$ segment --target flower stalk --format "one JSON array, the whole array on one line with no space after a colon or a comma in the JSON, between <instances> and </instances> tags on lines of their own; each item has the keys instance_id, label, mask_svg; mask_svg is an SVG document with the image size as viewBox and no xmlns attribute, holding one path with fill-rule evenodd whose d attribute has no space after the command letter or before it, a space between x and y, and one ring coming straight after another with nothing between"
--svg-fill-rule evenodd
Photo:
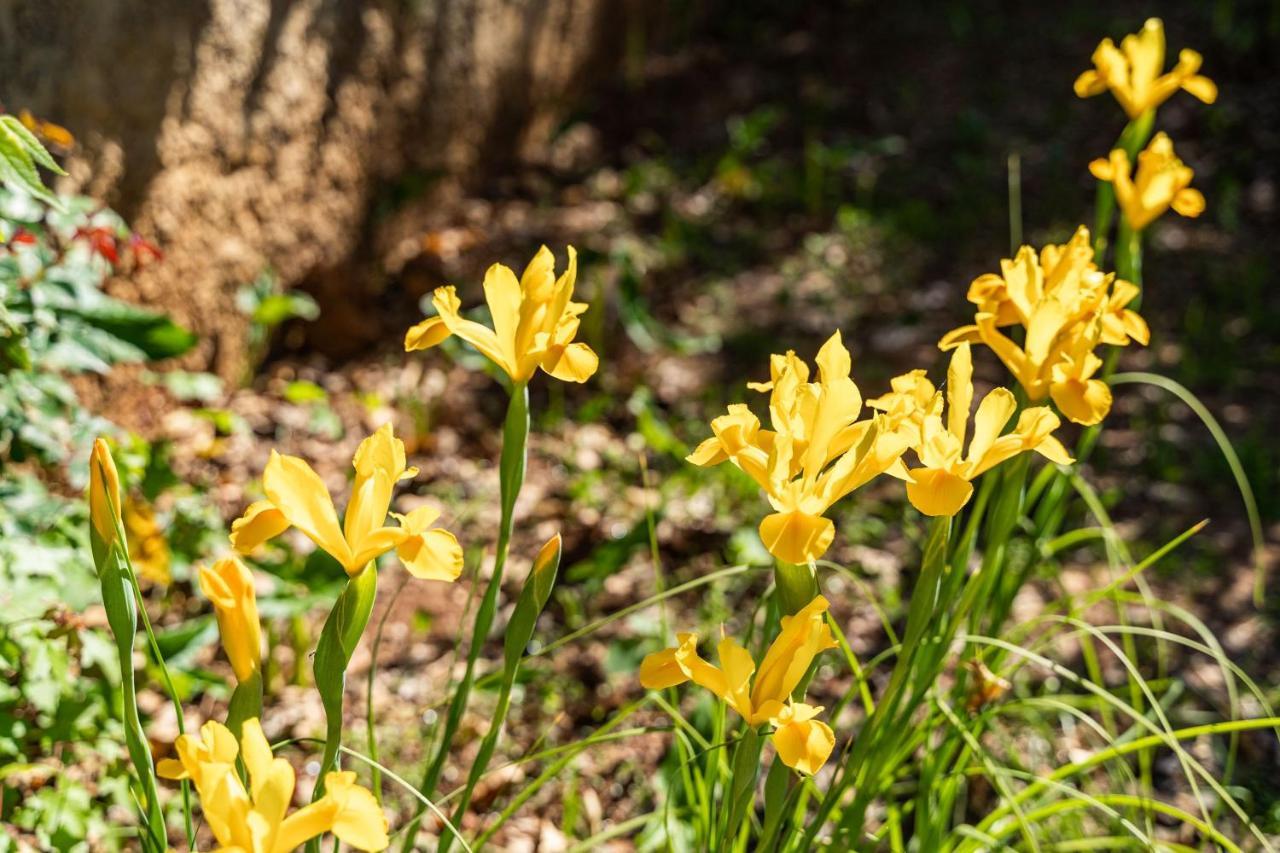
<instances>
[{"instance_id":1,"label":"flower stalk","mask_svg":"<svg viewBox=\"0 0 1280 853\"><path fill-rule=\"evenodd\" d=\"M465 711L474 682L477 662L493 624L513 528L515 505L524 480L527 460L527 444L530 422L528 390L526 382L513 385L503 429L503 439L499 467L501 512L493 573L486 588L473 624L465 671L453 694L445 719L443 732L435 755L425 771L419 791L426 798L432 797L437 786L453 740ZM425 809L419 809L405 834L402 850L406 853L413 849L414 840Z\"/></svg>"}]
</instances>

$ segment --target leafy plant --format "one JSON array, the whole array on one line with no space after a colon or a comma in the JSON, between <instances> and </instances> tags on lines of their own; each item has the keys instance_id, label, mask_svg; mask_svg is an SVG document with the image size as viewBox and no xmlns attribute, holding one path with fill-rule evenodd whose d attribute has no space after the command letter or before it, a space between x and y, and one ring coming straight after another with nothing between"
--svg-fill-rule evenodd
<instances>
[{"instance_id":1,"label":"leafy plant","mask_svg":"<svg viewBox=\"0 0 1280 853\"><path fill-rule=\"evenodd\" d=\"M83 450L92 436L105 430L103 421L84 410L66 376L82 373L106 374L114 365L160 360L183 354L195 344L195 336L164 315L111 298L101 289L107 276L129 257L135 265L156 251L135 240L118 216L84 198L65 199L58 209L22 193L0 189L0 231L10 235L0 255L0 456L16 461L32 458L43 464L62 462L73 449Z\"/></svg>"}]
</instances>

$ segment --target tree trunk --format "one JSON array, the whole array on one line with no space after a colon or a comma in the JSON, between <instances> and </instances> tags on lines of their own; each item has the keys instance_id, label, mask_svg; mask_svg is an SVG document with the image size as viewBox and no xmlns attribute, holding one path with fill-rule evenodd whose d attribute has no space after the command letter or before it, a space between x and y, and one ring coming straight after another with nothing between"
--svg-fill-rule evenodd
<instances>
[{"instance_id":1,"label":"tree trunk","mask_svg":"<svg viewBox=\"0 0 1280 853\"><path fill-rule=\"evenodd\" d=\"M375 241L374 201L406 176L417 176L438 192L508 163L544 140L579 83L615 57L624 19L620 0L222 0L10 0L0 5L0 101L67 126L79 141L63 190L85 192L116 208L143 234L163 246L165 260L114 286L119 295L165 309L202 336L187 364L234 377L245 368L246 319L235 308L235 292L268 268L288 286L303 280L342 283L362 245Z\"/></svg>"}]
</instances>

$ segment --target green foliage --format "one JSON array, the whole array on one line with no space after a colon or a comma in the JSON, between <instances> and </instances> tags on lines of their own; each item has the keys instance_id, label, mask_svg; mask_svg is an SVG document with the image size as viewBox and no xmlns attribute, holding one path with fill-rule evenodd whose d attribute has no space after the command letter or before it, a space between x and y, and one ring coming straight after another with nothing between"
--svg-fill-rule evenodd
<instances>
[{"instance_id":1,"label":"green foliage","mask_svg":"<svg viewBox=\"0 0 1280 853\"><path fill-rule=\"evenodd\" d=\"M278 277L270 270L265 270L250 284L240 289L237 295L237 308L250 319L248 342L250 355L249 364L251 368L257 365L265 355L272 331L291 319L314 320L319 316L319 307L313 298L300 291L283 291Z\"/></svg>"},{"instance_id":2,"label":"green foliage","mask_svg":"<svg viewBox=\"0 0 1280 853\"><path fill-rule=\"evenodd\" d=\"M101 287L131 235L117 215L94 207L87 198L68 199L57 210L26 195L0 189L0 230L10 238L0 255L0 456L17 461L32 459L45 465L65 461L70 454L85 449L93 436L107 430L107 424L81 407L66 376L79 373L105 374L113 365L169 358L190 350L196 337L163 315L108 297Z\"/></svg>"},{"instance_id":3,"label":"green foliage","mask_svg":"<svg viewBox=\"0 0 1280 853\"><path fill-rule=\"evenodd\" d=\"M49 191L40 178L37 165L59 174L66 174L49 154L33 133L25 127L19 119L11 115L0 115L0 183L7 187L24 191L29 195L58 207L60 201Z\"/></svg>"},{"instance_id":4,"label":"green foliage","mask_svg":"<svg viewBox=\"0 0 1280 853\"><path fill-rule=\"evenodd\" d=\"M104 628L81 615L100 599L85 531L88 526L86 502L72 496L85 486L88 449L95 435L116 432L116 427L83 407L67 377L80 373L106 373L113 365L157 360L183 354L196 342L193 335L164 316L108 297L101 287L113 269L159 251L134 237L116 215L83 198L56 198L40 181L37 165L62 173L31 133L11 116L0 116L0 351L0 483L0 595L5 614L0 627L0 784L0 821L10 830L0 849L10 849L13 842L47 850L120 849L128 840L109 811L133 808L119 690L122 674L116 649ZM126 472L136 475L143 499L152 500L176 483L163 448L136 441L125 447ZM182 561L207 544L204 537L218 522L180 498L163 520L175 536L164 547Z\"/></svg>"}]
</instances>

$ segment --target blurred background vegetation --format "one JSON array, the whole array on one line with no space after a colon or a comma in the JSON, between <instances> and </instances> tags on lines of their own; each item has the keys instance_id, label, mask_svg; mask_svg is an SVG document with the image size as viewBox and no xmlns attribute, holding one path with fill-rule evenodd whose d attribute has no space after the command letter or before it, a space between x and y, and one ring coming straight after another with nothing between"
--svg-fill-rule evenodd
<instances>
[{"instance_id":1,"label":"blurred background vegetation","mask_svg":"<svg viewBox=\"0 0 1280 853\"><path fill-rule=\"evenodd\" d=\"M1209 203L1199 220L1167 217L1150 231L1143 312L1152 325L1152 346L1125 353L1121 368L1148 369L1183 382L1220 418L1251 478L1269 542L1280 523L1280 241L1280 2L955 3L908 9L867 2L596 2L152 3L112 0L87 9L18 0L0 13L0 104L64 125L77 140L59 153L61 210L11 193L0 199L3 371L0 389L0 645L0 821L10 842L70 850L86 838L109 847L128 794L110 770L124 759L111 722L110 673L83 535L86 438L107 430L119 440L131 484L132 537L146 545L155 618L193 714L211 714L228 693L210 616L192 591L190 565L216 555L273 447L310 458L337 492L358 439L391 418L424 472L410 490L442 505L468 550L468 571L486 571L495 517L497 435L504 398L462 346L406 359L400 341L433 287L456 282L469 305L490 262L520 266L540 244L578 247L586 339L605 366L585 388L535 386L531 472L513 552L527 559L556 528L565 534L565 577L541 636L558 637L669 585L730 564L768 562L754 531L756 490L734 472L692 472L681 460L711 418L765 373L768 354L793 347L808 358L835 326L843 330L863 392L875 395L897 372L940 365L935 340L969 315L964 289L1017 242L1060 242L1092 214L1088 161L1107 152L1122 121L1111 102L1076 100L1070 86L1100 38L1133 31L1152 13L1164 17L1171 47L1195 46L1222 94L1211 109L1175 97L1160 113ZM1276 684L1276 597L1252 607L1255 561L1242 501L1211 438L1185 404L1135 387L1122 389L1091 470L1109 511L1138 554L1206 517L1210 527L1156 570L1158 590L1207 622L1234 660L1267 686ZM468 590L394 582L380 604L375 695L386 699L382 751L402 770L422 757L421 731L434 717ZM511 755L588 730L638 692L634 667L659 638L658 614L647 610L548 656L527 687ZM585 837L644 809L663 739L597 751L524 806L508 840ZM331 597L342 571L294 541L260 562L273 644L269 689L297 701L267 727L273 737L314 735L320 723L301 662L315 637L310 605ZM913 513L890 484L843 506L834 558L876 591L895 617L919 545ZM1251 810L1273 833L1280 830L1274 747L1258 743L1236 776ZM884 647L877 616L856 585L829 591L859 653ZM1084 549L1042 561L1039 589L1096 582L1101 551ZM672 605L708 622L728 618L738 602L717 593ZM175 722L156 693L147 709L157 750L173 741ZM1192 668L1179 677L1212 708L1219 689ZM519 767L476 795L477 809L499 804ZM1001 376L991 359L978 366L988 383Z\"/></svg>"}]
</instances>

